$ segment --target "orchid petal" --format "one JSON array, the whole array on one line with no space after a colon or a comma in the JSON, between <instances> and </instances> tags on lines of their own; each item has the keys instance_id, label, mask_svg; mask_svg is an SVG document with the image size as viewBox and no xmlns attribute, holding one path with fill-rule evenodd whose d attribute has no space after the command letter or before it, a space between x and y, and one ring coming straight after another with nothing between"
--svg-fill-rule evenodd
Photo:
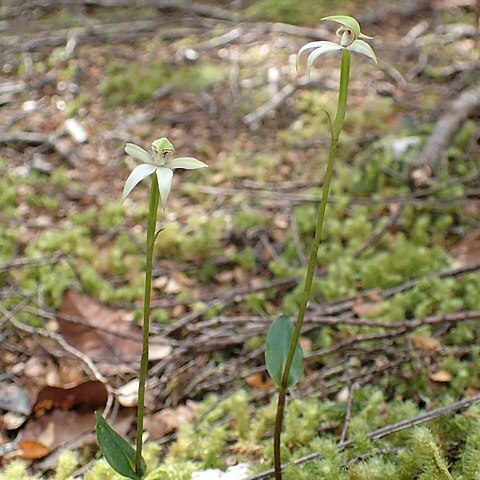
<instances>
[{"instance_id":1,"label":"orchid petal","mask_svg":"<svg viewBox=\"0 0 480 480\"><path fill-rule=\"evenodd\" d=\"M205 163L194 158L190 157L180 157L169 161L165 166L171 169L181 168L184 169L196 169L208 167Z\"/></svg>"},{"instance_id":2,"label":"orchid petal","mask_svg":"<svg viewBox=\"0 0 480 480\"><path fill-rule=\"evenodd\" d=\"M163 208L165 211L167 201L171 188L172 182L173 172L170 168L158 167L156 169L156 173L158 181L161 200L162 200Z\"/></svg>"},{"instance_id":3,"label":"orchid petal","mask_svg":"<svg viewBox=\"0 0 480 480\"><path fill-rule=\"evenodd\" d=\"M354 32L356 38L358 38L361 34L360 30L360 26L357 20L348 16L337 15L333 16L328 16L321 19L322 20L328 20L336 22L341 24L350 29Z\"/></svg>"},{"instance_id":4,"label":"orchid petal","mask_svg":"<svg viewBox=\"0 0 480 480\"><path fill-rule=\"evenodd\" d=\"M145 150L141 147L135 144L131 143L127 143L125 147L125 152L135 158L143 162L144 163L153 165L154 163L152 156Z\"/></svg>"},{"instance_id":5,"label":"orchid petal","mask_svg":"<svg viewBox=\"0 0 480 480\"><path fill-rule=\"evenodd\" d=\"M321 47L325 47L328 45L332 45L330 44L337 45L333 42L327 41L313 41L315 42L310 42L301 47L297 55L296 62L296 68L297 72L299 71L299 67L300 57L303 52L309 49Z\"/></svg>"},{"instance_id":6,"label":"orchid petal","mask_svg":"<svg viewBox=\"0 0 480 480\"><path fill-rule=\"evenodd\" d=\"M155 171L157 167L153 165L149 164L141 164L136 167L130 174L125 183L122 197L122 201L124 200L140 181L150 175Z\"/></svg>"},{"instance_id":7,"label":"orchid petal","mask_svg":"<svg viewBox=\"0 0 480 480\"><path fill-rule=\"evenodd\" d=\"M377 63L377 59L375 54L371 46L367 43L362 40L355 40L351 45L347 47L347 49L365 55L370 58L374 60L376 64Z\"/></svg>"},{"instance_id":8,"label":"orchid petal","mask_svg":"<svg viewBox=\"0 0 480 480\"><path fill-rule=\"evenodd\" d=\"M360 33L361 34L357 37L361 39L363 38L366 39L373 39L373 37L365 35L366 34Z\"/></svg>"},{"instance_id":9,"label":"orchid petal","mask_svg":"<svg viewBox=\"0 0 480 480\"><path fill-rule=\"evenodd\" d=\"M342 49L341 45L332 42L328 42L328 45L321 47L320 47L315 50L308 56L307 65L307 74L310 75L310 72L314 61L321 55L327 52L332 51L340 50Z\"/></svg>"}]
</instances>

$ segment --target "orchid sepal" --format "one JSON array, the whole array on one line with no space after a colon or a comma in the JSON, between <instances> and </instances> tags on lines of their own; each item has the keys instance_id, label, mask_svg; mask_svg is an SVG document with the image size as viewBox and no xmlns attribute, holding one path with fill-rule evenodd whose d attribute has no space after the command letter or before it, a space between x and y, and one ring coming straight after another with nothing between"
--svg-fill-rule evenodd
<instances>
[{"instance_id":1,"label":"orchid sepal","mask_svg":"<svg viewBox=\"0 0 480 480\"><path fill-rule=\"evenodd\" d=\"M157 177L161 201L164 211L171 189L173 174L173 170L180 168L183 169L196 169L208 167L205 163L192 157L186 157L172 158L174 150L173 145L164 137L152 142L152 148L153 156L148 153L144 148L132 143L127 143L125 147L125 152L143 163L135 168L126 180L122 197L122 203L133 189L145 178L155 173Z\"/></svg>"}]
</instances>

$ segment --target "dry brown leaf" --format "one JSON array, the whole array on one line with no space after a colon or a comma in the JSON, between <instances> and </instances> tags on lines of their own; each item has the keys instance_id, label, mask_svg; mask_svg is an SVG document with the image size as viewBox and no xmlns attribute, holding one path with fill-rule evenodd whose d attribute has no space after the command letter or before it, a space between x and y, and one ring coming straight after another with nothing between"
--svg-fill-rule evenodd
<instances>
[{"instance_id":1,"label":"dry brown leaf","mask_svg":"<svg viewBox=\"0 0 480 480\"><path fill-rule=\"evenodd\" d=\"M71 388L64 388L47 386L41 389L34 404L32 416L28 420L21 434L21 439L27 446L37 444L44 446L47 450L41 450L41 456L34 458L42 458L51 452L68 443L73 449L73 441L77 447L94 439L93 435L95 424L94 411L104 409L108 396L105 386L99 381L88 381ZM24 455L32 455L28 449ZM128 425L132 424L130 419Z\"/></svg>"},{"instance_id":2,"label":"dry brown leaf","mask_svg":"<svg viewBox=\"0 0 480 480\"><path fill-rule=\"evenodd\" d=\"M33 414L38 417L53 409L60 409L64 410L75 409L93 412L104 407L108 395L105 387L100 381L88 381L71 388L65 388L46 386L40 390L33 408Z\"/></svg>"},{"instance_id":3,"label":"dry brown leaf","mask_svg":"<svg viewBox=\"0 0 480 480\"><path fill-rule=\"evenodd\" d=\"M247 384L253 388L258 389L264 390L273 387L273 382L271 378L264 375L260 372L247 376L245 380Z\"/></svg>"},{"instance_id":4,"label":"dry brown leaf","mask_svg":"<svg viewBox=\"0 0 480 480\"><path fill-rule=\"evenodd\" d=\"M449 372L445 370L440 370L438 371L430 374L429 377L431 380L440 383L446 383L450 382L453 378L452 374Z\"/></svg>"},{"instance_id":5,"label":"dry brown leaf","mask_svg":"<svg viewBox=\"0 0 480 480\"><path fill-rule=\"evenodd\" d=\"M313 346L312 340L307 337L300 337L299 343L304 353L310 353L312 350L312 344Z\"/></svg>"},{"instance_id":6,"label":"dry brown leaf","mask_svg":"<svg viewBox=\"0 0 480 480\"><path fill-rule=\"evenodd\" d=\"M232 281L234 277L234 272L232 271L226 270L215 275L215 280L220 284L230 284Z\"/></svg>"},{"instance_id":7,"label":"dry brown leaf","mask_svg":"<svg viewBox=\"0 0 480 480\"><path fill-rule=\"evenodd\" d=\"M153 415L146 417L145 422L145 426L146 430L149 434L149 438L152 440L160 439L177 430L180 426L193 420L197 406L193 401L187 401L186 405L182 405L176 408L166 408Z\"/></svg>"},{"instance_id":8,"label":"dry brown leaf","mask_svg":"<svg viewBox=\"0 0 480 480\"><path fill-rule=\"evenodd\" d=\"M168 276L164 275L154 279L152 282L152 287L159 290L163 290L166 286L168 282Z\"/></svg>"},{"instance_id":9,"label":"dry brown leaf","mask_svg":"<svg viewBox=\"0 0 480 480\"><path fill-rule=\"evenodd\" d=\"M165 293L170 294L176 294L181 292L182 291L182 287L181 286L175 278L170 278L167 283L163 290L164 290Z\"/></svg>"},{"instance_id":10,"label":"dry brown leaf","mask_svg":"<svg viewBox=\"0 0 480 480\"><path fill-rule=\"evenodd\" d=\"M65 293L63 302L60 310L61 318L59 322L60 332L70 344L93 359L101 371L110 374L131 370L130 363L139 361L142 345L140 328L125 320L128 316L125 312L112 310L99 304L88 296L70 290ZM163 349L164 357L171 352L166 338Z\"/></svg>"},{"instance_id":11,"label":"dry brown leaf","mask_svg":"<svg viewBox=\"0 0 480 480\"><path fill-rule=\"evenodd\" d=\"M245 270L237 265L234 270L234 278L235 282L239 284L243 284L248 282L250 278L250 274Z\"/></svg>"},{"instance_id":12,"label":"dry brown leaf","mask_svg":"<svg viewBox=\"0 0 480 480\"><path fill-rule=\"evenodd\" d=\"M172 309L170 313L171 318L178 318L185 314L186 310L186 309L185 305L184 305L179 304L172 308Z\"/></svg>"},{"instance_id":13,"label":"dry brown leaf","mask_svg":"<svg viewBox=\"0 0 480 480\"><path fill-rule=\"evenodd\" d=\"M182 286L189 287L193 286L195 284L195 280L187 276L187 275L180 271L177 270L172 273L172 277L178 284Z\"/></svg>"},{"instance_id":14,"label":"dry brown leaf","mask_svg":"<svg viewBox=\"0 0 480 480\"><path fill-rule=\"evenodd\" d=\"M18 456L24 459L32 460L36 460L45 457L49 452L49 448L41 443L31 440L24 440L19 443L19 449Z\"/></svg>"},{"instance_id":15,"label":"dry brown leaf","mask_svg":"<svg viewBox=\"0 0 480 480\"><path fill-rule=\"evenodd\" d=\"M39 418L30 418L22 432L22 439L25 441L39 442L40 439L47 439L49 444L47 453L69 442L73 439L94 431L95 423L95 418L93 412L87 412L67 411L58 409L50 412Z\"/></svg>"},{"instance_id":16,"label":"dry brown leaf","mask_svg":"<svg viewBox=\"0 0 480 480\"><path fill-rule=\"evenodd\" d=\"M480 255L480 229L468 235L457 244L450 252L451 257L454 259L454 267L457 268L468 267L479 263Z\"/></svg>"},{"instance_id":17,"label":"dry brown leaf","mask_svg":"<svg viewBox=\"0 0 480 480\"><path fill-rule=\"evenodd\" d=\"M426 335L413 335L412 338L412 343L414 347L426 353L431 353L437 351L441 346L441 342L436 338Z\"/></svg>"},{"instance_id":18,"label":"dry brown leaf","mask_svg":"<svg viewBox=\"0 0 480 480\"><path fill-rule=\"evenodd\" d=\"M366 303L361 300L358 300L353 304L352 309L353 313L355 313L358 317L362 318L363 317L368 317L374 314L378 308L378 304L376 303Z\"/></svg>"}]
</instances>

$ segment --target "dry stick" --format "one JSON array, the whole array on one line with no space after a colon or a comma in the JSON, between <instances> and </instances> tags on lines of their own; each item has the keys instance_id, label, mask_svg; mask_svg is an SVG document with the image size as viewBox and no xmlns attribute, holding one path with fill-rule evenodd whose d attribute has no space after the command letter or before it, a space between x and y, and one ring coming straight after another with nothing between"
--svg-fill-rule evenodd
<instances>
[{"instance_id":1,"label":"dry stick","mask_svg":"<svg viewBox=\"0 0 480 480\"><path fill-rule=\"evenodd\" d=\"M480 319L480 311L465 311L444 315L432 316L416 320L391 323L387 322L377 322L369 320L356 319L351 317L345 318L326 317L322 319L306 319L304 332L311 330L312 322L316 322L314 326L325 325L353 325L363 327L374 327L389 328L389 332L383 334L358 336L346 339L330 347L311 353L305 360L310 360L348 348L353 348L357 343L370 342L376 340L386 340L393 339L424 325L437 325L457 323L463 321ZM192 381L191 386L196 392L204 390L211 390L228 383L255 374L263 373L265 369L264 365L246 369L242 369L242 364L230 365L220 378L218 371L212 381L206 379L212 376L211 372L206 372ZM237 330L240 326L252 323L256 326L260 323L260 330L264 331L268 323L268 319L258 319L254 317L235 317L231 319ZM235 329L235 336L227 332L226 337L230 342L225 348L244 343L245 339ZM186 355L194 353L196 348L207 340L199 338L191 344L190 349L181 350L181 355ZM365 372L359 375L342 379L342 383L362 383L361 378L365 376ZM391 369L402 364L407 360L403 359L401 361L383 367L377 371L368 373L368 375ZM209 331L216 325L203 323L196 324L199 329L203 328ZM218 347L219 341L212 338L212 348ZM213 349L205 349L202 351L208 351ZM262 353L258 351L257 356Z\"/></svg>"},{"instance_id":2,"label":"dry stick","mask_svg":"<svg viewBox=\"0 0 480 480\"><path fill-rule=\"evenodd\" d=\"M222 8L202 3L178 0L49 0L29 0L22 3L22 10L29 8L47 8L50 6L58 7L60 5L66 6L71 5L81 5L96 6L105 8L112 7L140 8L151 7L159 9L172 9L196 15L229 21L235 20L236 16L227 10ZM17 10L17 14L22 13Z\"/></svg>"},{"instance_id":3,"label":"dry stick","mask_svg":"<svg viewBox=\"0 0 480 480\"><path fill-rule=\"evenodd\" d=\"M340 438L339 445L345 442L350 421L353 402L354 391L360 386L355 382L349 385L348 390L348 395L346 409L344 424L342 430Z\"/></svg>"},{"instance_id":4,"label":"dry stick","mask_svg":"<svg viewBox=\"0 0 480 480\"><path fill-rule=\"evenodd\" d=\"M280 90L277 94L272 97L265 103L252 112L243 117L244 123L248 125L254 125L262 120L271 112L276 110L289 98L300 89L315 87L325 87L318 79L311 79L307 77L304 77L287 85Z\"/></svg>"},{"instance_id":5,"label":"dry stick","mask_svg":"<svg viewBox=\"0 0 480 480\"><path fill-rule=\"evenodd\" d=\"M290 278L275 279L259 286L253 287L248 285L233 289L226 295L222 298L217 298L210 302L206 307L199 311L194 312L190 312L182 317L174 323L162 329L162 335L167 336L184 327L189 326L193 327L193 321L200 317L213 306L225 306L236 299L236 297L242 297L250 293L254 293L276 288L289 288L296 284L296 278ZM151 305L155 305L153 301Z\"/></svg>"},{"instance_id":6,"label":"dry stick","mask_svg":"<svg viewBox=\"0 0 480 480\"><path fill-rule=\"evenodd\" d=\"M18 51L26 52L46 47L53 47L64 46L70 38L74 38L77 44L93 44L110 41L121 42L134 42L148 35L165 40L172 40L185 37L203 32L203 29L184 27L159 31L158 21L154 20L149 20L145 21L137 21L78 27L39 34L31 38L20 41L18 35L4 36L0 41L0 46L5 49L9 48Z\"/></svg>"},{"instance_id":7,"label":"dry stick","mask_svg":"<svg viewBox=\"0 0 480 480\"><path fill-rule=\"evenodd\" d=\"M0 273L5 273L10 270L18 268L35 266L39 266L47 264L54 264L58 262L65 257L65 254L61 252L58 252L52 255L48 255L32 258L19 258L6 263L0 264Z\"/></svg>"},{"instance_id":8,"label":"dry stick","mask_svg":"<svg viewBox=\"0 0 480 480\"><path fill-rule=\"evenodd\" d=\"M413 164L414 168L419 168L427 166L434 170L438 169L449 144L453 136L459 129L462 124L480 104L480 86L475 86L461 93L451 104L447 106L445 112L438 121L433 132L428 139L424 149L417 160Z\"/></svg>"},{"instance_id":9,"label":"dry stick","mask_svg":"<svg viewBox=\"0 0 480 480\"><path fill-rule=\"evenodd\" d=\"M374 430L367 434L367 437L372 440L377 440L385 436L426 422L446 415L462 409L467 408L475 404L480 403L480 394L458 401L444 407L440 407L415 417L408 419ZM294 465L301 465L314 460L320 457L321 453L316 452L302 457L293 462ZM261 480L273 477L275 471L271 469L260 474L249 477L245 480ZM342 449L352 446L354 442L350 440L348 441L339 442L338 447Z\"/></svg>"}]
</instances>

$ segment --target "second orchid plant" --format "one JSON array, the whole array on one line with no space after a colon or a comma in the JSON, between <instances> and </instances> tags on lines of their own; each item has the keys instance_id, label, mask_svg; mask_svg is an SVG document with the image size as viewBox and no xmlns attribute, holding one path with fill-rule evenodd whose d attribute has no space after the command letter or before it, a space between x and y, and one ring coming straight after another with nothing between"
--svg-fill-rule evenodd
<instances>
[{"instance_id":1,"label":"second orchid plant","mask_svg":"<svg viewBox=\"0 0 480 480\"><path fill-rule=\"evenodd\" d=\"M330 127L331 141L321 199L318 212L314 236L310 252L305 280L296 321L293 325L289 318L283 314L273 322L267 334L265 352L265 357L267 369L279 391L274 434L274 470L276 480L282 480L281 447L281 435L287 394L288 390L298 382L303 374L303 354L299 341L302 327L307 307L311 294L314 276L317 265L318 250L320 243L338 143L346 114L350 69L350 51L363 54L377 62L375 54L370 45L363 40L371 38L361 33L360 25L354 18L347 16L330 16L322 19L336 22L341 25L336 32L340 40L339 44L328 41L318 41L308 43L301 48L297 55L297 72L301 54L308 50L313 49L307 60L307 74L309 75L314 62L320 55L332 51L341 51L340 77L337 110L333 122L327 112Z\"/></svg>"},{"instance_id":2,"label":"second orchid plant","mask_svg":"<svg viewBox=\"0 0 480 480\"><path fill-rule=\"evenodd\" d=\"M146 244L146 260L144 301L142 335L142 349L139 378L136 441L136 449L132 447L129 442L112 429L100 413L96 413L97 425L97 439L101 450L106 460L116 472L132 480L147 480L145 463L142 457L145 392L145 387L147 378L149 351L150 304L152 277L154 243L161 230L156 230L156 225L159 201L165 210L172 183L174 169L196 169L208 167L205 163L191 157L173 158L174 148L167 138L163 137L154 141L152 145L152 155L136 144L126 143L125 152L141 162L131 173L125 182L122 201L126 198L139 182L151 175L151 179Z\"/></svg>"},{"instance_id":3,"label":"second orchid plant","mask_svg":"<svg viewBox=\"0 0 480 480\"><path fill-rule=\"evenodd\" d=\"M354 18L346 16L332 16L321 19L337 22L340 26L337 31L340 43L325 41L309 42L301 48L297 56L297 71L301 54L313 48L307 59L307 72L309 76L314 62L322 54L332 51L341 51L339 91L336 114L333 120L328 116L331 140L321 199L303 289L296 320L294 324L283 314L273 322L267 334L265 350L265 357L267 369L279 391L274 434L274 468L276 480L282 480L282 469L280 448L282 427L288 390L297 384L303 374L303 353L299 343L301 331L312 288L332 176L336 151L346 114L350 69L350 52L363 54L376 62L376 56L370 45L363 40L371 38L361 33L360 26ZM152 143L152 154L132 142L126 145L125 152L142 162L131 173L124 186L123 199L127 197L137 184L147 177L151 176L146 246L146 268L142 335L143 339L138 396L136 448L111 428L101 414L97 413L97 439L104 457L116 472L132 480L148 480L145 463L142 458L145 387L147 377L149 346L150 302L154 243L160 231L155 229L160 200L164 211L170 193L174 169L195 169L207 167L205 163L191 157L173 158L174 148L167 138L160 138Z\"/></svg>"}]
</instances>

